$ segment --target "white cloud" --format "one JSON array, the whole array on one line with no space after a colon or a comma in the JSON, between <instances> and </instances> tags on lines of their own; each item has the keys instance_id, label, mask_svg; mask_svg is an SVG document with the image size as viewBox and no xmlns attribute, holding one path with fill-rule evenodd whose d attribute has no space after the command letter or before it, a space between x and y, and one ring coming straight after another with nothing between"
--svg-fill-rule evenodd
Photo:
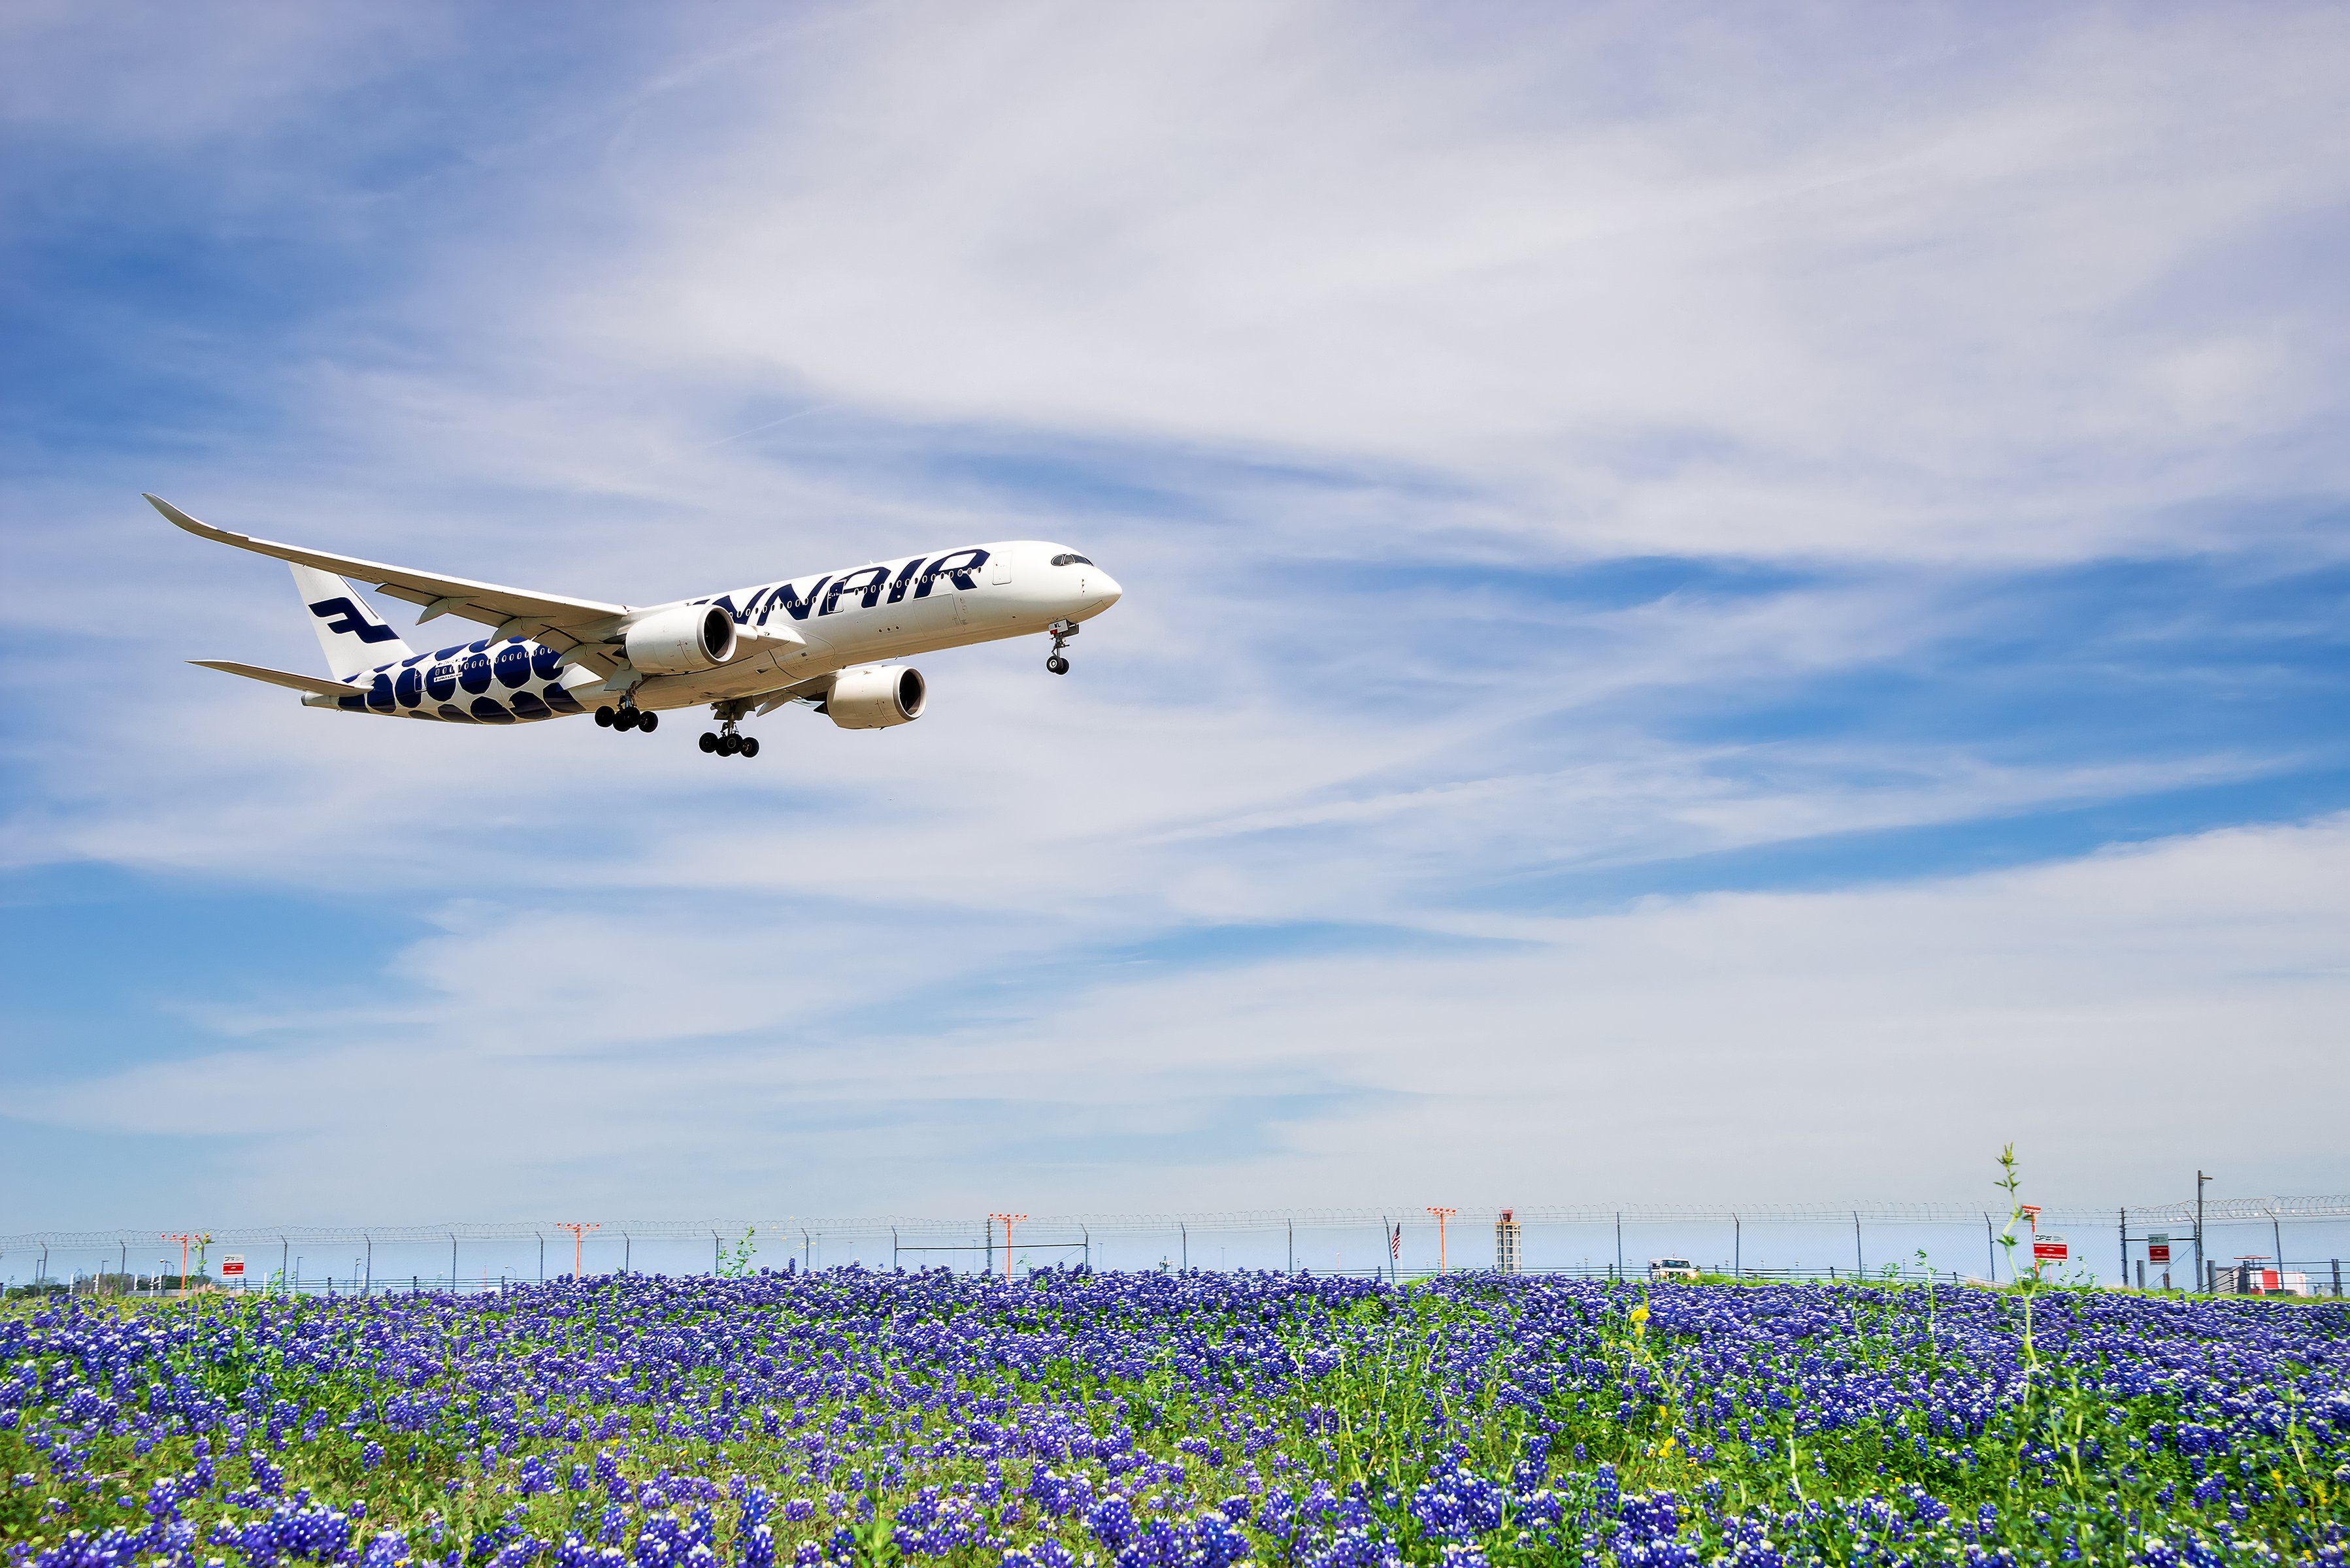
<instances>
[{"instance_id":1,"label":"white cloud","mask_svg":"<svg viewBox=\"0 0 2350 1568\"><path fill-rule=\"evenodd\" d=\"M2338 488L2339 275L2293 253L2296 227L2337 220L2350 189L2350 131L2333 106L2350 37L2338 16L2051 18L1989 41L1939 24L1737 34L1553 11L1484 19L1477 36L1409 11L1366 26L1360 8L1207 6L1159 14L1026 6L870 13L733 57L641 102L609 151L617 202L610 260L577 265L541 323L552 341L602 343L614 362L687 367L920 419L1098 432L1338 465L1407 463L1503 498L1510 526L1565 549L2036 556L2177 539L2166 508L2217 490ZM2219 280L2249 268L2263 286L2247 296Z\"/></svg>"},{"instance_id":2,"label":"white cloud","mask_svg":"<svg viewBox=\"0 0 2350 1568\"><path fill-rule=\"evenodd\" d=\"M2350 818L2298 827L2225 831L2015 871L1855 890L1659 898L1618 913L1523 924L1519 941L1479 949L1243 960L1206 969L1030 970L1020 944L959 935L876 949L696 904L667 909L658 933L583 915L501 922L459 951L428 941L409 963L425 1002L411 1015L308 1031L301 1041L132 1069L30 1096L38 1117L120 1131L247 1127L223 1203L347 1217L370 1202L390 1220L464 1210L486 1182L515 1212L556 1199L631 1209L707 1202L718 1173L742 1210L964 1212L1009 1190L1039 1211L1161 1207L1180 1189L1191 1208L1357 1202L1426 1191L1490 1201L1952 1196L1979 1188L2000 1143L2022 1143L2044 1189L2083 1198L2168 1194L2216 1137L2232 1149L2236 1181L2308 1190L2334 1182L2328 1119L2350 1085L2335 1042L2350 992ZM938 1028L871 1027L848 1004L914 990L938 975L957 992ZM2227 1131L2249 1117L2263 1129L2257 1153ZM406 1171L395 1201L377 1185L391 1168Z\"/></svg>"}]
</instances>

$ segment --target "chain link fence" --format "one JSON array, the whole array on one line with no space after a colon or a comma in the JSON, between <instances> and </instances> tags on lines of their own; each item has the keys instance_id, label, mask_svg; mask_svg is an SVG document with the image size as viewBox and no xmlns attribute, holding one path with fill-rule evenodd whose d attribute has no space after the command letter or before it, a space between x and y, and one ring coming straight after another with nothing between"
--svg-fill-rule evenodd
<instances>
[{"instance_id":1,"label":"chain link fence","mask_svg":"<svg viewBox=\"0 0 2350 1568\"><path fill-rule=\"evenodd\" d=\"M1585 1205L1476 1210L1439 1206L1161 1215L992 1216L963 1220L791 1217L768 1220L454 1223L433 1226L326 1226L34 1232L0 1236L0 1281L14 1291L154 1293L190 1285L339 1294L394 1291L485 1292L574 1273L725 1274L764 1269L933 1268L999 1272L1079 1265L1101 1269L1265 1269L1405 1280L1468 1268L1614 1279L1700 1273L1758 1279L2010 1281L2037 1265L2044 1277L2106 1285L2234 1291L2241 1275L2251 1294L2264 1267L2317 1295L2340 1293L2338 1256L2350 1253L2350 1196L2227 1200L2191 1204L2041 1209L2028 1224L1992 1206L1919 1203L1818 1205Z\"/></svg>"}]
</instances>

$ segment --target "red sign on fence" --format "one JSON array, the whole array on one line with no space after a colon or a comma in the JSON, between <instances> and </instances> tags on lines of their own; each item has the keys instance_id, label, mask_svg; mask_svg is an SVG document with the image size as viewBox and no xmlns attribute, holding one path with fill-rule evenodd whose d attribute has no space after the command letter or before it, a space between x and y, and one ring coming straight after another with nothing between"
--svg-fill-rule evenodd
<instances>
[{"instance_id":1,"label":"red sign on fence","mask_svg":"<svg viewBox=\"0 0 2350 1568\"><path fill-rule=\"evenodd\" d=\"M2158 1243L2149 1243L2147 1250L2147 1259L2149 1262L2167 1264L2171 1261L2169 1245L2167 1241Z\"/></svg>"},{"instance_id":2,"label":"red sign on fence","mask_svg":"<svg viewBox=\"0 0 2350 1568\"><path fill-rule=\"evenodd\" d=\"M223 1258L220 1271L222 1277L242 1279L245 1274L245 1261L242 1255L229 1254Z\"/></svg>"},{"instance_id":3,"label":"red sign on fence","mask_svg":"<svg viewBox=\"0 0 2350 1568\"><path fill-rule=\"evenodd\" d=\"M2063 1262L2068 1258L2067 1243L2063 1236L2041 1235L2033 1240L2033 1256L2035 1263L2053 1261Z\"/></svg>"}]
</instances>

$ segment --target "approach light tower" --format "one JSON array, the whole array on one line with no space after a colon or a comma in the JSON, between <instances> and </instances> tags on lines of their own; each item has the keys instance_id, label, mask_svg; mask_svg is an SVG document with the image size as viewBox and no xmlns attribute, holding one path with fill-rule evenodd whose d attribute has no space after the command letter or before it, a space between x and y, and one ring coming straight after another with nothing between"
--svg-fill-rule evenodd
<instances>
[{"instance_id":1,"label":"approach light tower","mask_svg":"<svg viewBox=\"0 0 2350 1568\"><path fill-rule=\"evenodd\" d=\"M1436 1220L1439 1230L1440 1253L1440 1273L1447 1272L1446 1239L1446 1220L1458 1212L1457 1208L1432 1206L1428 1206L1427 1210Z\"/></svg>"},{"instance_id":2,"label":"approach light tower","mask_svg":"<svg viewBox=\"0 0 2350 1568\"><path fill-rule=\"evenodd\" d=\"M1513 1274L1521 1272L1521 1228L1513 1210L1506 1209L1501 1211L1495 1229L1495 1268L1499 1273Z\"/></svg>"},{"instance_id":3,"label":"approach light tower","mask_svg":"<svg viewBox=\"0 0 2350 1568\"><path fill-rule=\"evenodd\" d=\"M573 1233L575 1243L575 1257L574 1276L575 1282L581 1277L582 1253L582 1245L585 1233L600 1229L600 1222L558 1222L555 1228Z\"/></svg>"},{"instance_id":4,"label":"approach light tower","mask_svg":"<svg viewBox=\"0 0 2350 1568\"><path fill-rule=\"evenodd\" d=\"M188 1293L189 1285L188 1272L188 1254L191 1244L209 1241L209 1237L201 1233L162 1233L160 1238L167 1241L176 1241L180 1244L181 1258L178 1295L183 1299Z\"/></svg>"},{"instance_id":5,"label":"approach light tower","mask_svg":"<svg viewBox=\"0 0 2350 1568\"><path fill-rule=\"evenodd\" d=\"M1011 1280L1013 1265L1013 1227L1016 1222L1027 1220L1029 1216L1024 1213L994 1213L990 1216L991 1220L1001 1221L1003 1227L1004 1258L1003 1274L1007 1282Z\"/></svg>"}]
</instances>

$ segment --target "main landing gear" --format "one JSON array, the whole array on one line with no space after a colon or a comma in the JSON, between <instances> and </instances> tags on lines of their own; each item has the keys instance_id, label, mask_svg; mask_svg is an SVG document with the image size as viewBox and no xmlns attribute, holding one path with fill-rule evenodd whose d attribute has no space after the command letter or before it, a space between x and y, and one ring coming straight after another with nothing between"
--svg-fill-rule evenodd
<instances>
[{"instance_id":1,"label":"main landing gear","mask_svg":"<svg viewBox=\"0 0 2350 1568\"><path fill-rule=\"evenodd\" d=\"M1066 619L1055 622L1046 628L1053 636L1052 650L1045 663L1048 671L1056 675L1067 674L1070 666L1069 660L1063 655L1063 649L1068 640L1077 635L1080 629L1076 623Z\"/></svg>"},{"instance_id":2,"label":"main landing gear","mask_svg":"<svg viewBox=\"0 0 2350 1568\"><path fill-rule=\"evenodd\" d=\"M758 753L761 744L755 737L741 735L738 732L739 709L731 714L723 705L714 711L722 721L720 732L704 732L699 740L699 749L704 753L724 756L738 755L754 759Z\"/></svg>"},{"instance_id":3,"label":"main landing gear","mask_svg":"<svg viewBox=\"0 0 2350 1568\"><path fill-rule=\"evenodd\" d=\"M595 722L598 726L624 731L638 730L650 733L657 729L659 716L657 712L639 710L625 700L619 707L599 706L595 712Z\"/></svg>"}]
</instances>

